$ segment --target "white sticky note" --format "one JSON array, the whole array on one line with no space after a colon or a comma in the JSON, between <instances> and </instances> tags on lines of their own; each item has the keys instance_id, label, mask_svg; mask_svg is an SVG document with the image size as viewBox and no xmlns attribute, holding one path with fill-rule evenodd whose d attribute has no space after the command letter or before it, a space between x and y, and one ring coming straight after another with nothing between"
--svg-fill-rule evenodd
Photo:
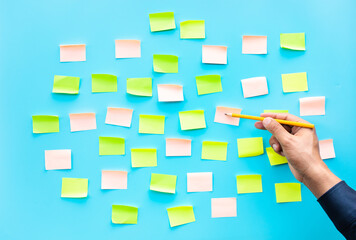
<instances>
[{"instance_id":1,"label":"white sticky note","mask_svg":"<svg viewBox=\"0 0 356 240\"><path fill-rule=\"evenodd\" d=\"M202 48L202 61L203 63L212 64L227 64L227 47L225 46L205 45L203 45Z\"/></svg>"},{"instance_id":2,"label":"white sticky note","mask_svg":"<svg viewBox=\"0 0 356 240\"><path fill-rule=\"evenodd\" d=\"M158 96L158 101L161 102L175 102L184 101L183 90L183 86L174 84L157 84Z\"/></svg>"},{"instance_id":3,"label":"white sticky note","mask_svg":"<svg viewBox=\"0 0 356 240\"><path fill-rule=\"evenodd\" d=\"M241 80L244 98L254 97L257 96L264 95L268 94L268 89L266 77L252 77L254 78L250 78Z\"/></svg>"},{"instance_id":4,"label":"white sticky note","mask_svg":"<svg viewBox=\"0 0 356 240\"><path fill-rule=\"evenodd\" d=\"M196 172L194 173L187 173L187 192L203 192L212 191L213 187L213 183L212 185L213 180L213 176L212 172Z\"/></svg>"},{"instance_id":5,"label":"white sticky note","mask_svg":"<svg viewBox=\"0 0 356 240\"><path fill-rule=\"evenodd\" d=\"M319 146L320 154L322 159L329 159L334 158L336 157L333 143L333 139L328 139L326 140L320 140L319 142Z\"/></svg>"},{"instance_id":6,"label":"white sticky note","mask_svg":"<svg viewBox=\"0 0 356 240\"><path fill-rule=\"evenodd\" d=\"M71 169L71 150L69 149L64 149L62 150L45 150L45 169L48 170L56 170L67 169Z\"/></svg>"},{"instance_id":7,"label":"white sticky note","mask_svg":"<svg viewBox=\"0 0 356 240\"><path fill-rule=\"evenodd\" d=\"M300 105L300 116L304 116L321 115L325 115L325 96L322 96L318 97L311 97L301 98L299 99Z\"/></svg>"}]
</instances>

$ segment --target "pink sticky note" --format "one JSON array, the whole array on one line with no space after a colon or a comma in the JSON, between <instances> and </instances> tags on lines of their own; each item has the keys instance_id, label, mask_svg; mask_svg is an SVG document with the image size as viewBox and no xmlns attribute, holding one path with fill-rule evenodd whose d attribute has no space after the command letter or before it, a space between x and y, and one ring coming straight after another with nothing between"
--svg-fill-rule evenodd
<instances>
[{"instance_id":1,"label":"pink sticky note","mask_svg":"<svg viewBox=\"0 0 356 240\"><path fill-rule=\"evenodd\" d=\"M168 138L166 140L166 156L191 156L191 140L187 139Z\"/></svg>"},{"instance_id":2,"label":"pink sticky note","mask_svg":"<svg viewBox=\"0 0 356 240\"><path fill-rule=\"evenodd\" d=\"M70 124L71 132L79 131L90 130L96 129L96 122L95 113L77 113L73 114L69 114L70 118Z\"/></svg>"},{"instance_id":3,"label":"pink sticky note","mask_svg":"<svg viewBox=\"0 0 356 240\"><path fill-rule=\"evenodd\" d=\"M254 97L257 96L264 95L268 94L268 89L266 77L253 77L255 78L250 78L241 80L243 91L244 98Z\"/></svg>"},{"instance_id":4,"label":"pink sticky note","mask_svg":"<svg viewBox=\"0 0 356 240\"><path fill-rule=\"evenodd\" d=\"M211 201L211 213L212 218L225 217L236 217L237 215L237 207L236 198L212 198Z\"/></svg>"},{"instance_id":5,"label":"pink sticky note","mask_svg":"<svg viewBox=\"0 0 356 240\"><path fill-rule=\"evenodd\" d=\"M133 111L132 109L120 108L116 108L108 107L107 109L107 113L105 123L119 126L130 127L131 125Z\"/></svg>"},{"instance_id":6,"label":"pink sticky note","mask_svg":"<svg viewBox=\"0 0 356 240\"><path fill-rule=\"evenodd\" d=\"M231 116L226 116L225 113L234 113L239 114L241 113L241 109L236 108L224 107L219 106L217 107L216 108L215 117L214 122L226 124L232 125L239 126L239 122L240 118L230 117Z\"/></svg>"},{"instance_id":7,"label":"pink sticky note","mask_svg":"<svg viewBox=\"0 0 356 240\"><path fill-rule=\"evenodd\" d=\"M60 62L71 62L82 61L86 61L86 45L84 44L81 44L77 45L60 45Z\"/></svg>"},{"instance_id":8,"label":"pink sticky note","mask_svg":"<svg viewBox=\"0 0 356 240\"><path fill-rule=\"evenodd\" d=\"M242 45L242 53L245 54L267 54L267 36L243 36Z\"/></svg>"},{"instance_id":9,"label":"pink sticky note","mask_svg":"<svg viewBox=\"0 0 356 240\"><path fill-rule=\"evenodd\" d=\"M45 169L48 170L70 169L71 169L71 151L70 149L66 149L64 150L45 150Z\"/></svg>"},{"instance_id":10,"label":"pink sticky note","mask_svg":"<svg viewBox=\"0 0 356 240\"><path fill-rule=\"evenodd\" d=\"M326 159L335 158L335 152L333 143L333 139L326 139L328 140L323 140L319 141L319 146L320 154L322 159Z\"/></svg>"},{"instance_id":11,"label":"pink sticky note","mask_svg":"<svg viewBox=\"0 0 356 240\"><path fill-rule=\"evenodd\" d=\"M140 40L115 40L115 54L116 58L140 58L141 56L141 45Z\"/></svg>"},{"instance_id":12,"label":"pink sticky note","mask_svg":"<svg viewBox=\"0 0 356 240\"><path fill-rule=\"evenodd\" d=\"M106 170L102 170L101 187L101 189L127 189L127 171L120 171Z\"/></svg>"},{"instance_id":13,"label":"pink sticky note","mask_svg":"<svg viewBox=\"0 0 356 240\"><path fill-rule=\"evenodd\" d=\"M187 192L201 192L212 191L212 172L199 172L195 173L187 173Z\"/></svg>"},{"instance_id":14,"label":"pink sticky note","mask_svg":"<svg viewBox=\"0 0 356 240\"><path fill-rule=\"evenodd\" d=\"M322 96L318 97L311 97L301 98L299 99L300 103L300 116L304 116L321 115L325 115L325 96Z\"/></svg>"},{"instance_id":15,"label":"pink sticky note","mask_svg":"<svg viewBox=\"0 0 356 240\"><path fill-rule=\"evenodd\" d=\"M184 101L183 90L183 86L179 85L171 84L159 84L157 85L158 93L158 101L161 102L171 102Z\"/></svg>"},{"instance_id":16,"label":"pink sticky note","mask_svg":"<svg viewBox=\"0 0 356 240\"><path fill-rule=\"evenodd\" d=\"M202 48L202 61L203 63L214 64L227 64L227 47L225 46L219 46L207 45L203 45Z\"/></svg>"}]
</instances>

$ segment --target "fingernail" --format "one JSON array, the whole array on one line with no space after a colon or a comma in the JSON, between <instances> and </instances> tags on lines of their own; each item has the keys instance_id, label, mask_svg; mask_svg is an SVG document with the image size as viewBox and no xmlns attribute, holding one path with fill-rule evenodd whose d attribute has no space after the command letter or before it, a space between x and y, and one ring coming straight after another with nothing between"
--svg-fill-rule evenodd
<instances>
[{"instance_id":1,"label":"fingernail","mask_svg":"<svg viewBox=\"0 0 356 240\"><path fill-rule=\"evenodd\" d=\"M277 151L277 145L276 144L272 144L272 148L273 148L276 153Z\"/></svg>"},{"instance_id":2,"label":"fingernail","mask_svg":"<svg viewBox=\"0 0 356 240\"><path fill-rule=\"evenodd\" d=\"M263 121L263 125L266 126L270 124L271 120L271 118L265 118Z\"/></svg>"}]
</instances>

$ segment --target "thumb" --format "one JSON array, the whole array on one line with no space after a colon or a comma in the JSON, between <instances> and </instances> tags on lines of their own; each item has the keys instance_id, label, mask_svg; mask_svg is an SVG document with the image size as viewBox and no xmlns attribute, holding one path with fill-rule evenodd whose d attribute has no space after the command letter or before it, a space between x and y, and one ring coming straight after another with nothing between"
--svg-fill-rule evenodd
<instances>
[{"instance_id":1,"label":"thumb","mask_svg":"<svg viewBox=\"0 0 356 240\"><path fill-rule=\"evenodd\" d=\"M286 131L286 129L279 123L273 119L268 117L262 121L264 127L277 138L278 141L283 144L290 136L290 133Z\"/></svg>"}]
</instances>

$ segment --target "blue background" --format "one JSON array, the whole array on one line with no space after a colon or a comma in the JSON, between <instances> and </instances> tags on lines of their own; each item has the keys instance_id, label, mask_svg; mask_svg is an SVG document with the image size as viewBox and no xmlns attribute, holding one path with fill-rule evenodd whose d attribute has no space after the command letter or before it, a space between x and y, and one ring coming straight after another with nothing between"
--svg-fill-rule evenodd
<instances>
[{"instance_id":1,"label":"blue background","mask_svg":"<svg viewBox=\"0 0 356 240\"><path fill-rule=\"evenodd\" d=\"M274 182L296 182L287 165L270 167L266 154L250 158L237 158L236 138L264 136L264 147L268 147L269 133L255 129L251 121L241 120L239 127L213 123L216 106L241 107L246 114L258 114L265 109L288 109L291 113L299 114L298 98L312 96L326 96L326 116L304 117L317 125L319 139L334 139L337 158L326 161L329 167L341 178L356 188L353 133L356 129L351 119L356 115L354 110L356 35L354 30L356 2L352 0L333 1L285 0L174 1L116 1L60 0L13 1L1 0L0 13L0 88L2 144L0 154L0 239L7 239L187 239L343 239L306 187L302 185L302 202L277 204L275 199ZM66 171L44 171L44 153L45 149L72 149L73 169ZM61 177L89 178L89 197L84 199L61 199ZM186 193L186 172L214 171L214 192ZM101 169L129 170L128 190L102 191L100 187ZM138 135L138 114L162 114L166 116L165 135ZM236 218L211 219L210 200L214 197L237 197L238 214ZM158 166L154 168L131 169L130 164L130 148L158 148ZM208 128L194 131L180 131L178 119L178 111L204 109ZM227 162L200 160L201 144L203 140L229 141ZM171 195L149 191L150 172L178 175L177 194ZM125 204L139 207L138 225L115 225L111 223L111 204ZM228 64L222 66L201 64L201 44L228 45ZM142 41L142 57L137 59L114 59L114 39L138 39ZM181 205L193 205L197 222L170 229L166 208ZM126 138L126 156L98 156L98 136L116 136ZM283 94L280 74L307 71L309 92ZM81 76L80 94L75 96L51 94L54 75ZM270 94L250 99L243 98L240 80L256 76L267 76ZM165 137L186 137L192 139L192 157L165 158ZM134 108L132 128L118 127L104 124L107 106ZM51 114L60 116L60 133L33 135L31 115ZM91 94L91 73L105 73L118 75L118 93ZM204 19L206 23L206 40L179 40L179 21ZM154 86L152 99L126 95L127 77L153 77ZM156 86L160 83L175 83L184 85L185 102L177 103L158 103ZM237 195L235 174L262 174L263 193ZM242 35L268 35L268 55L241 55ZM195 76L204 74L221 74L223 93L197 96ZM174 11L177 29L171 31L150 33L148 13ZM152 54L173 54L179 56L179 74L159 74L152 71ZM71 133L68 113L95 112L97 116L97 130ZM87 47L87 62L59 63L59 45L84 43ZM284 50L279 48L279 34L286 32L306 32L306 51L300 52Z\"/></svg>"}]
</instances>

